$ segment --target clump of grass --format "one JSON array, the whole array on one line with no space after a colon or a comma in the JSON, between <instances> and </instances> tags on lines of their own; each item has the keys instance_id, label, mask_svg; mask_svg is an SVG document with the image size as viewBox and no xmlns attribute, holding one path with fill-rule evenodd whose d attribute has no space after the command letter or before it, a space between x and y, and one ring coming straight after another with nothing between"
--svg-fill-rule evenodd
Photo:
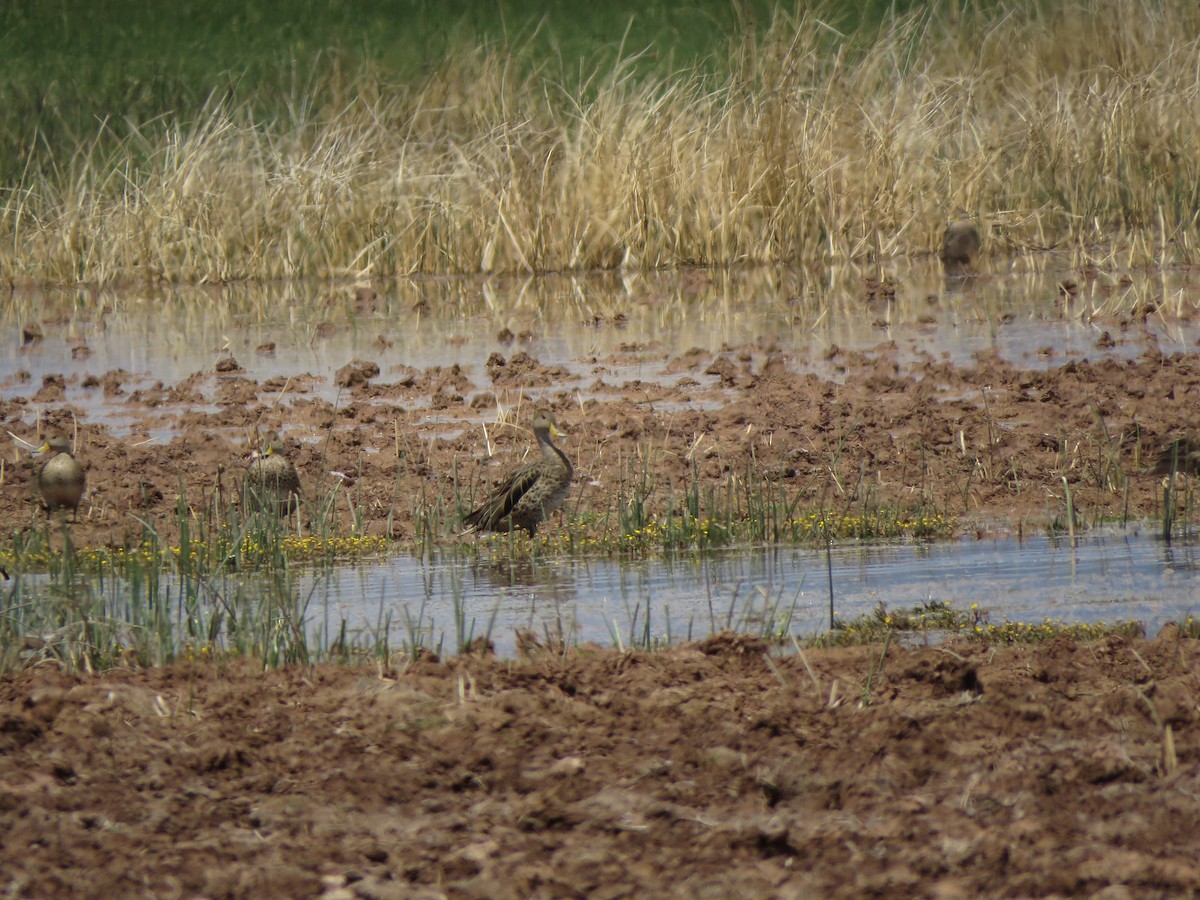
<instances>
[{"instance_id":1,"label":"clump of grass","mask_svg":"<svg viewBox=\"0 0 1200 900\"><path fill-rule=\"evenodd\" d=\"M769 481L755 470L726 478L723 483L705 485L694 463L680 490L662 490L650 474L653 451L647 450L637 471L619 479L619 487L602 512L595 509L577 509L562 529L538 536L539 548L545 552L582 551L632 556L661 552L702 551L742 545L822 545L831 540L934 540L952 536L957 520L923 507L905 509L877 503L865 495L850 510L806 509L806 486Z\"/></svg>"},{"instance_id":2,"label":"clump of grass","mask_svg":"<svg viewBox=\"0 0 1200 900\"><path fill-rule=\"evenodd\" d=\"M543 548L552 551L562 543L612 554L635 556L658 552L692 551L751 544L823 545L827 539L871 541L903 539L922 540L945 539L953 534L955 520L939 514L928 515L921 512L904 512L890 508L880 508L864 514L839 514L814 511L786 521L783 527L764 532L753 519L735 518L726 511L718 511L709 516L694 517L689 514L667 514L661 518L651 517L638 527L611 536L586 537L587 522L568 523L566 534L547 535L541 539ZM580 534L571 535L571 528L579 529Z\"/></svg>"},{"instance_id":3,"label":"clump of grass","mask_svg":"<svg viewBox=\"0 0 1200 900\"><path fill-rule=\"evenodd\" d=\"M224 77L203 115L138 123L119 131L101 121L52 164L22 169L0 203L0 278L20 282L220 282L362 273L528 272L778 261L818 264L825 260L931 252L948 210L960 206L985 215L989 244L1012 249L1074 246L1082 263L1145 264L1192 259L1190 232L1200 208L1194 65L1200 46L1200 13L1190 3L1093 0L1062 9L1029 1L992 15L987 7L955 10L932 6L842 35L827 25L839 12L833 3L777 15L763 34L750 27L732 37L722 65L647 73L633 52L566 79L566 59L546 59L544 45L455 46L411 80L392 80L377 67L317 67L322 83L281 86L276 97L240 99ZM33 104L17 133L36 135L45 111Z\"/></svg>"},{"instance_id":4,"label":"clump of grass","mask_svg":"<svg viewBox=\"0 0 1200 900\"><path fill-rule=\"evenodd\" d=\"M49 659L68 669L100 669L116 665L159 665L187 655L232 653L260 659L267 665L309 661L334 652L341 656L377 652L377 639L353 646L344 633L320 636L307 619L307 598L299 596L294 574L298 566L358 559L384 551L387 541L359 533L341 534L332 532L332 517L311 516L320 531L301 535L274 514L244 514L207 496L195 509L181 490L176 507L175 546L162 541L150 522L143 522L140 537L123 547L76 548L69 528L56 529L49 524L36 531L14 533L0 552L0 564L12 575L13 585L0 601L0 669Z\"/></svg>"},{"instance_id":5,"label":"clump of grass","mask_svg":"<svg viewBox=\"0 0 1200 900\"><path fill-rule=\"evenodd\" d=\"M845 622L837 621L836 627L827 632L810 637L804 643L813 647L849 646L883 641L890 634L898 631L908 633L951 632L960 631L966 621L962 614L952 609L949 604L938 601L929 601L905 611L889 611L882 602L870 613Z\"/></svg>"},{"instance_id":6,"label":"clump of grass","mask_svg":"<svg viewBox=\"0 0 1200 900\"><path fill-rule=\"evenodd\" d=\"M1037 643L1063 636L1082 641L1093 641L1112 635L1131 638L1144 636L1145 630L1141 623L1133 621L1110 623L1072 623L1048 617L1039 622L1004 621L998 624L991 623L989 613L974 602L966 611L954 609L950 604L939 601L929 601L905 611L890 611L882 603L871 613L837 625L833 630L811 637L805 642L809 647L847 646L880 642L895 633L937 633L947 637L953 636L988 644L1022 644Z\"/></svg>"},{"instance_id":7,"label":"clump of grass","mask_svg":"<svg viewBox=\"0 0 1200 900\"><path fill-rule=\"evenodd\" d=\"M211 658L227 655L254 657L269 666L334 657L346 660L376 656L387 646L387 629L349 639L344 621L337 634L322 634L308 616L308 598L300 595L292 566L277 558L273 567L249 571L225 564L212 568L196 568L197 556L177 556L173 547L157 550L149 545L103 555L76 551L68 540L55 551L45 574L33 574L19 557L12 571L12 586L0 594L0 671L48 661L70 670L95 671L115 666L167 664L178 659Z\"/></svg>"},{"instance_id":8,"label":"clump of grass","mask_svg":"<svg viewBox=\"0 0 1200 900\"><path fill-rule=\"evenodd\" d=\"M167 664L196 649L253 656L270 665L310 659L304 612L287 574L255 579L227 574L204 576L164 572L160 565L142 565L135 556L126 557L123 571L86 574L69 544L59 552L57 565L45 576L16 575L0 601L0 668L7 669L50 661L68 670L96 671L115 666Z\"/></svg>"},{"instance_id":9,"label":"clump of grass","mask_svg":"<svg viewBox=\"0 0 1200 900\"><path fill-rule=\"evenodd\" d=\"M1047 617L1040 622L1014 622L1008 621L998 624L984 622L973 625L967 635L970 639L989 644L1019 644L1038 643L1059 637L1067 637L1084 642L1097 640L1113 635L1129 638L1139 638L1145 635L1144 624L1134 621L1111 623L1102 622L1090 623L1071 623Z\"/></svg>"},{"instance_id":10,"label":"clump of grass","mask_svg":"<svg viewBox=\"0 0 1200 900\"><path fill-rule=\"evenodd\" d=\"M319 537L312 535L284 535L278 543L263 542L259 536L226 531L215 536L215 541L187 541L181 545L164 547L152 540L128 547L85 547L74 550L74 564L81 574L121 574L133 568L157 568L167 571L214 571L232 565L243 568L269 568L283 560L293 564L318 561L343 562L381 555L391 549L390 542L379 536L353 535ZM50 571L61 559L61 552L38 531L28 539L17 541L0 550L0 565L12 571L30 573Z\"/></svg>"},{"instance_id":11,"label":"clump of grass","mask_svg":"<svg viewBox=\"0 0 1200 900\"><path fill-rule=\"evenodd\" d=\"M1177 623L1182 636L1186 638L1195 639L1200 638L1200 621L1188 614L1182 621Z\"/></svg>"},{"instance_id":12,"label":"clump of grass","mask_svg":"<svg viewBox=\"0 0 1200 900\"><path fill-rule=\"evenodd\" d=\"M720 513L696 518L687 513L669 512L660 517L650 513L643 519L626 519L615 523L611 517L589 510L565 519L559 527L544 528L532 539L522 531L476 535L471 546L481 554L500 557L533 553L541 555L597 555L640 557L664 553L701 552L736 546L765 545L823 545L828 539L841 540L878 541L903 539L924 541L949 538L954 532L955 520L943 515L880 509L865 515L837 515L826 512L809 512L788 523L788 527L764 537L753 521Z\"/></svg>"},{"instance_id":13,"label":"clump of grass","mask_svg":"<svg viewBox=\"0 0 1200 900\"><path fill-rule=\"evenodd\" d=\"M881 541L894 540L930 541L952 537L958 520L924 506L905 508L879 503L868 493L841 510L809 509L808 485L770 481L754 471L727 477L721 482L706 483L695 465L689 469L686 480L676 487L663 487L662 467L656 464L657 447L638 447L635 466L618 471L612 491L597 493L577 484L563 512L541 527L532 538L522 531L473 534L469 550L497 559L519 555L600 555L634 557L663 553L702 552L737 546L776 545L823 545L831 540ZM460 536L460 523L478 491L465 486L456 468L442 495L414 498L412 509L418 550L423 554Z\"/></svg>"}]
</instances>

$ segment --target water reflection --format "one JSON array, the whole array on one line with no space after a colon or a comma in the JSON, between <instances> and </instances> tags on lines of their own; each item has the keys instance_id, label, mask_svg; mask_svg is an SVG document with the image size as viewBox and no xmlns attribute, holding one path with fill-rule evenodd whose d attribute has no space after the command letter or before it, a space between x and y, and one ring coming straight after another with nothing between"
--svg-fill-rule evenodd
<instances>
[{"instance_id":1,"label":"water reflection","mask_svg":"<svg viewBox=\"0 0 1200 900\"><path fill-rule=\"evenodd\" d=\"M687 641L727 628L750 633L787 632L802 638L829 628L830 582L826 563L831 562L834 609L843 622L872 612L881 604L894 612L937 601L965 613L973 602L990 614L992 623L1056 620L1072 623L1140 621L1152 636L1163 624L1200 613L1200 546L1193 540L1168 545L1151 532L1132 529L1094 532L1078 540L996 538L925 545L834 547L830 554L807 548L758 548L626 562L611 559L555 558L496 563L465 556L399 557L327 569L306 569L285 582L250 573L225 573L188 590L174 575L133 583L117 578L79 583L79 592L104 607L100 617L133 624L144 621L147 605L160 611L180 644L189 639L202 641L217 612L242 619L242 629L303 622L313 650L329 648L340 635L361 646L426 647L449 654L472 639L489 633L499 653L513 656L519 631L531 632L544 640L626 647ZM42 598L64 589L43 575L15 577L9 599L16 608L36 610ZM185 598L196 591L198 607L190 609Z\"/></svg>"},{"instance_id":2,"label":"water reflection","mask_svg":"<svg viewBox=\"0 0 1200 900\"><path fill-rule=\"evenodd\" d=\"M309 373L312 393L332 401L338 394L333 373L356 357L378 362L381 382L394 381L405 367L463 365L479 385L488 383L481 371L489 353L527 351L545 364L564 366L586 386L598 376L613 384L634 379L676 381L680 376L667 370L666 360L695 346L709 352L763 341L788 355L796 367L839 377L826 355L830 347L865 351L890 341L900 368L931 359L965 364L983 350L1036 369L1056 366L1070 358L1138 355L1151 344L1166 352L1192 348L1200 334L1200 321L1157 314L1125 334L1110 322L1111 341L1092 317L1125 315L1139 299L1165 311L1196 298L1187 273L1137 273L1064 299L1059 282L1070 261L1047 254L947 290L936 260L896 260L887 269L835 264L819 274L779 267L499 279L465 278L391 282L364 292L345 284L303 283L91 292L10 293L0 304L0 335L17 351L0 358L0 398L33 397L47 375L64 375L68 401L125 429L131 392L213 371L216 362L232 355L248 378L264 381ZM85 384L117 369L126 371L118 390ZM23 344L23 328L37 322L44 338ZM890 290L870 297L864 287L885 278ZM212 384L196 385L202 403L213 403Z\"/></svg>"},{"instance_id":3,"label":"water reflection","mask_svg":"<svg viewBox=\"0 0 1200 900\"><path fill-rule=\"evenodd\" d=\"M774 547L627 563L606 559L548 559L501 569L472 560L399 558L315 577L313 606L334 628L341 619L365 635L390 619L392 644L411 641L413 623L421 622L423 642L453 647L456 619L474 623L475 636L490 622L498 651L512 653L517 628L574 640L626 645L647 639L677 642L725 628L754 631L773 623L800 635L823 631L829 623L829 587L824 553L809 549ZM964 611L974 602L991 613L993 621L1039 622L1047 617L1072 622L1139 620L1153 633L1163 624L1194 612L1200 581L1200 552L1195 544L1169 545L1146 533L1133 530L1093 533L1072 546L1068 540L999 538L921 546L835 547L832 552L834 603L842 620L869 613L882 603L894 611L940 600Z\"/></svg>"}]
</instances>

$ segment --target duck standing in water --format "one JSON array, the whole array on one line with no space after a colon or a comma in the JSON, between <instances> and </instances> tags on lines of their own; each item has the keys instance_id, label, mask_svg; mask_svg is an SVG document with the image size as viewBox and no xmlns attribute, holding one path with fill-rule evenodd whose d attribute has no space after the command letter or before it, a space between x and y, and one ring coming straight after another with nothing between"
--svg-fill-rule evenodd
<instances>
[{"instance_id":1,"label":"duck standing in water","mask_svg":"<svg viewBox=\"0 0 1200 900\"><path fill-rule=\"evenodd\" d=\"M1165 476L1175 473L1195 475L1200 475L1200 439L1189 437L1182 437L1173 441L1161 451L1157 458L1153 474Z\"/></svg>"},{"instance_id":2,"label":"duck standing in water","mask_svg":"<svg viewBox=\"0 0 1200 900\"><path fill-rule=\"evenodd\" d=\"M552 442L552 437L564 437L548 411L538 411L532 421L532 429L541 451L540 458L517 469L501 483L487 500L464 519L467 530L480 531L500 531L520 528L534 535L539 524L560 507L568 492L574 469L566 455Z\"/></svg>"},{"instance_id":3,"label":"duck standing in water","mask_svg":"<svg viewBox=\"0 0 1200 900\"><path fill-rule=\"evenodd\" d=\"M283 516L299 509L302 494L299 476L294 464L286 455L286 449L278 432L268 431L260 436L258 442L258 454L248 468L243 485L243 495L249 509L270 512Z\"/></svg>"},{"instance_id":4,"label":"duck standing in water","mask_svg":"<svg viewBox=\"0 0 1200 900\"><path fill-rule=\"evenodd\" d=\"M960 278L975 274L976 261L981 248L980 234L975 223L966 212L960 209L956 211L944 230L942 243L941 258L946 276L953 278Z\"/></svg>"},{"instance_id":5,"label":"duck standing in water","mask_svg":"<svg viewBox=\"0 0 1200 900\"><path fill-rule=\"evenodd\" d=\"M52 454L38 471L37 482L47 514L59 509L71 508L74 522L78 520L78 508L86 488L86 474L84 468L74 456L70 440L60 432L47 437L37 452Z\"/></svg>"}]
</instances>

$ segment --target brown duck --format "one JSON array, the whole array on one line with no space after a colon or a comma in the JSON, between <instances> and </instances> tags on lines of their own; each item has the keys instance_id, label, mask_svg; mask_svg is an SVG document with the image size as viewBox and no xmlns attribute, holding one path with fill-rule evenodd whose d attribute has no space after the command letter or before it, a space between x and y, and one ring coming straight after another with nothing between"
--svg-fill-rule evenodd
<instances>
[{"instance_id":1,"label":"brown duck","mask_svg":"<svg viewBox=\"0 0 1200 900\"><path fill-rule=\"evenodd\" d=\"M78 507L86 489L86 474L84 468L73 454L70 440L60 432L48 436L37 452L52 454L38 471L37 482L47 513L60 509L71 508L75 522L78 517Z\"/></svg>"},{"instance_id":2,"label":"brown duck","mask_svg":"<svg viewBox=\"0 0 1200 900\"><path fill-rule=\"evenodd\" d=\"M976 261L981 247L980 235L976 224L965 211L958 210L948 223L943 234L941 256L946 276L959 277L974 274Z\"/></svg>"},{"instance_id":3,"label":"brown duck","mask_svg":"<svg viewBox=\"0 0 1200 900\"><path fill-rule=\"evenodd\" d=\"M1171 442L1157 457L1154 474L1164 476L1174 473L1200 475L1200 439L1191 437L1181 437Z\"/></svg>"},{"instance_id":4,"label":"brown duck","mask_svg":"<svg viewBox=\"0 0 1200 900\"><path fill-rule=\"evenodd\" d=\"M278 432L268 431L259 436L258 443L258 454L249 467L244 480L243 493L248 509L274 512L281 516L286 515L299 508L302 494L299 476L294 464L286 455L286 449Z\"/></svg>"},{"instance_id":5,"label":"brown duck","mask_svg":"<svg viewBox=\"0 0 1200 900\"><path fill-rule=\"evenodd\" d=\"M540 458L517 469L501 483L487 500L465 518L464 523L468 530L483 531L500 531L520 528L533 535L539 524L560 507L568 492L574 469L566 455L552 442L552 437L564 437L549 412L539 411L530 424L541 451Z\"/></svg>"}]
</instances>

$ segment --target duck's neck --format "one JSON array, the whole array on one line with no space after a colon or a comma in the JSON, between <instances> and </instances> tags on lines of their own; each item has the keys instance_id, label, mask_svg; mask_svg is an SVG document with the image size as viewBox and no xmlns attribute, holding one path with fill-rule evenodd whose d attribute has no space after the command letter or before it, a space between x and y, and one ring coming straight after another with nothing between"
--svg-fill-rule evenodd
<instances>
[{"instance_id":1,"label":"duck's neck","mask_svg":"<svg viewBox=\"0 0 1200 900\"><path fill-rule=\"evenodd\" d=\"M543 459L547 461L564 467L568 473L573 473L573 468L569 460L563 452L553 443L548 429L535 429L535 436L540 446Z\"/></svg>"}]
</instances>

